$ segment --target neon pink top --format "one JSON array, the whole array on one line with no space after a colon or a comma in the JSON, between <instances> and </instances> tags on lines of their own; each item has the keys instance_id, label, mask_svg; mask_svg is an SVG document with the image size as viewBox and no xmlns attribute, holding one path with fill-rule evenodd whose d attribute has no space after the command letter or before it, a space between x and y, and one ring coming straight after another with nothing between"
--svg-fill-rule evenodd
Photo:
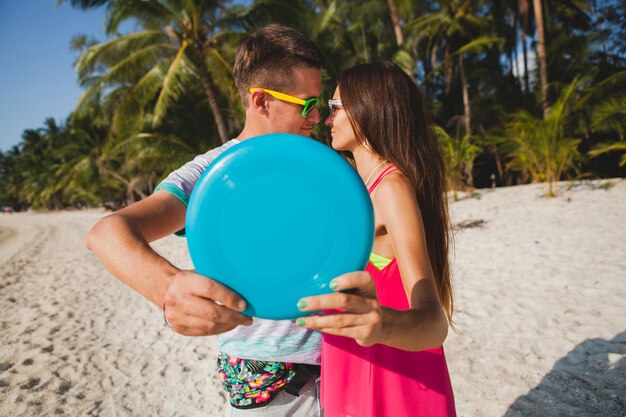
<instances>
[{"instance_id":1,"label":"neon pink top","mask_svg":"<svg viewBox=\"0 0 626 417\"><path fill-rule=\"evenodd\" d=\"M454 398L443 347L416 352L412 352L377 344L370 347L362 347L352 339L324 334L322 346L322 366L321 399L325 417L456 417ZM370 261L365 269L372 274L381 305L403 310L409 309L409 303L406 295L397 263L395 259L380 271ZM385 175L397 168L392 165L383 171L369 189L370 195Z\"/></svg>"}]
</instances>

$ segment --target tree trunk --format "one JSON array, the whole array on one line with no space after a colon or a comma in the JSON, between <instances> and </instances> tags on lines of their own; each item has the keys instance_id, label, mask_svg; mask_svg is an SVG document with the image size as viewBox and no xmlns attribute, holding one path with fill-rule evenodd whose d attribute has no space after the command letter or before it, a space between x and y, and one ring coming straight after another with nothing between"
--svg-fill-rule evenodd
<instances>
[{"instance_id":1,"label":"tree trunk","mask_svg":"<svg viewBox=\"0 0 626 417\"><path fill-rule=\"evenodd\" d=\"M453 70L454 58L451 57L449 49L449 46L446 46L445 51L444 62L444 66L446 81L446 95L450 94L452 88L453 76L454 71Z\"/></svg>"},{"instance_id":2,"label":"tree trunk","mask_svg":"<svg viewBox=\"0 0 626 417\"><path fill-rule=\"evenodd\" d=\"M465 130L467 134L471 134L471 109L469 95L468 86L464 69L464 59L462 53L459 57L459 68L462 85L463 96L464 112L464 122Z\"/></svg>"},{"instance_id":3,"label":"tree trunk","mask_svg":"<svg viewBox=\"0 0 626 417\"><path fill-rule=\"evenodd\" d=\"M431 52L430 60L431 62L431 71L433 71L436 67L437 69L437 56L439 48L437 44L435 43Z\"/></svg>"},{"instance_id":4,"label":"tree trunk","mask_svg":"<svg viewBox=\"0 0 626 417\"><path fill-rule=\"evenodd\" d=\"M367 43L367 38L365 32L364 26L362 23L359 25L360 29L363 46L364 62L368 62L370 61Z\"/></svg>"},{"instance_id":5,"label":"tree trunk","mask_svg":"<svg viewBox=\"0 0 626 417\"><path fill-rule=\"evenodd\" d=\"M148 197L137 185L141 179L140 177L128 180L118 173L112 170L106 169L105 172L112 177L116 179L126 186L126 194L127 202L132 204L136 201L135 194L139 195L141 199Z\"/></svg>"},{"instance_id":6,"label":"tree trunk","mask_svg":"<svg viewBox=\"0 0 626 417\"><path fill-rule=\"evenodd\" d=\"M394 0L387 0L388 7L389 9L392 22L398 47L401 47L404 43L404 39L397 12L394 2Z\"/></svg>"},{"instance_id":7,"label":"tree trunk","mask_svg":"<svg viewBox=\"0 0 626 417\"><path fill-rule=\"evenodd\" d=\"M594 17L597 32L601 41L602 49L603 53L606 58L607 55L607 49L606 40L602 30L602 24L600 19L598 15L598 11L597 7L596 0L592 0L591 2L592 10Z\"/></svg>"},{"instance_id":8,"label":"tree trunk","mask_svg":"<svg viewBox=\"0 0 626 417\"><path fill-rule=\"evenodd\" d=\"M226 143L230 139L222 112L217 99L217 94L208 74L205 69L201 69L201 76L202 82L211 112L213 113L214 119L221 142Z\"/></svg>"},{"instance_id":9,"label":"tree trunk","mask_svg":"<svg viewBox=\"0 0 626 417\"><path fill-rule=\"evenodd\" d=\"M490 148L495 160L498 176L503 182L504 178L504 170L502 162L496 145L491 143ZM485 135L485 131L483 123L479 121L479 128L481 137L484 139Z\"/></svg>"},{"instance_id":10,"label":"tree trunk","mask_svg":"<svg viewBox=\"0 0 626 417\"><path fill-rule=\"evenodd\" d=\"M538 50L538 58L540 66L540 71L541 87L544 118L545 118L549 110L548 91L548 76L547 61L545 45L545 35L542 5L542 0L533 0L537 28Z\"/></svg>"},{"instance_id":11,"label":"tree trunk","mask_svg":"<svg viewBox=\"0 0 626 417\"><path fill-rule=\"evenodd\" d=\"M522 40L523 61L524 67L524 74L523 78L524 82L525 93L529 94L530 90L529 85L528 66L527 51L527 44L528 22L528 15L529 9L528 0L519 0L518 4L519 6L518 10L519 10L521 34Z\"/></svg>"},{"instance_id":12,"label":"tree trunk","mask_svg":"<svg viewBox=\"0 0 626 417\"><path fill-rule=\"evenodd\" d=\"M524 83L524 90L526 94L529 94L530 90L529 84L528 65L528 56L526 38L526 33L524 30L522 33L522 41L523 63L523 69L524 73L523 77Z\"/></svg>"},{"instance_id":13,"label":"tree trunk","mask_svg":"<svg viewBox=\"0 0 626 417\"><path fill-rule=\"evenodd\" d=\"M510 72L513 76L516 74L518 75L522 73L521 72L518 63L518 55L517 50L518 49L514 48L508 53L508 57L510 65Z\"/></svg>"}]
</instances>

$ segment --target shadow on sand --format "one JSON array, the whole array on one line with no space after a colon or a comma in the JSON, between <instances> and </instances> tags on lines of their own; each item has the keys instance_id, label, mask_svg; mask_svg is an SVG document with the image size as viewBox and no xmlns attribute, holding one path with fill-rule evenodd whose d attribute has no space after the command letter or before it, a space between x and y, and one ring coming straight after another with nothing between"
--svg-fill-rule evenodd
<instances>
[{"instance_id":1,"label":"shadow on sand","mask_svg":"<svg viewBox=\"0 0 626 417\"><path fill-rule=\"evenodd\" d=\"M556 362L553 368L543 379L540 384L525 395L518 398L509 408L503 417L620 417L626 417L626 331L609 340L599 338L587 340L577 346L563 358Z\"/></svg>"}]
</instances>

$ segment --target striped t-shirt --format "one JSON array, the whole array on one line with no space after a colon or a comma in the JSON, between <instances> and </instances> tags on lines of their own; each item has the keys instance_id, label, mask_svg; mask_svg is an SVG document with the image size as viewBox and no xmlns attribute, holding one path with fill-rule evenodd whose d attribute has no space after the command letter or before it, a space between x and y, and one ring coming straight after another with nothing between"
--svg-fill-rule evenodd
<instances>
[{"instance_id":1,"label":"striped t-shirt","mask_svg":"<svg viewBox=\"0 0 626 417\"><path fill-rule=\"evenodd\" d=\"M254 318L251 327L240 326L218 337L218 342L221 352L239 358L320 365L321 334L301 328L295 324L295 320L271 320ZM221 146L198 156L170 174L157 186L155 190L163 189L171 193L187 206L192 191L198 179L212 161L223 152L240 142L234 139Z\"/></svg>"}]
</instances>

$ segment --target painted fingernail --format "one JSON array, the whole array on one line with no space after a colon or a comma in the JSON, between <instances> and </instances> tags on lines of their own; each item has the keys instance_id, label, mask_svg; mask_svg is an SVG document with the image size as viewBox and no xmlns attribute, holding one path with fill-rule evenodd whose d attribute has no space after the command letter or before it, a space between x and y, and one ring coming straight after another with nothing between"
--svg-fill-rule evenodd
<instances>
[{"instance_id":1,"label":"painted fingernail","mask_svg":"<svg viewBox=\"0 0 626 417\"><path fill-rule=\"evenodd\" d=\"M302 300L299 300L297 304L298 309L302 310L308 306L308 304L306 301Z\"/></svg>"},{"instance_id":2,"label":"painted fingernail","mask_svg":"<svg viewBox=\"0 0 626 417\"><path fill-rule=\"evenodd\" d=\"M297 318L296 324L301 327L305 325L306 323L306 321L304 319L300 318L298 320Z\"/></svg>"},{"instance_id":3,"label":"painted fingernail","mask_svg":"<svg viewBox=\"0 0 626 417\"><path fill-rule=\"evenodd\" d=\"M336 280L332 280L329 285L329 286L332 290L336 290L337 289L339 285Z\"/></svg>"}]
</instances>

